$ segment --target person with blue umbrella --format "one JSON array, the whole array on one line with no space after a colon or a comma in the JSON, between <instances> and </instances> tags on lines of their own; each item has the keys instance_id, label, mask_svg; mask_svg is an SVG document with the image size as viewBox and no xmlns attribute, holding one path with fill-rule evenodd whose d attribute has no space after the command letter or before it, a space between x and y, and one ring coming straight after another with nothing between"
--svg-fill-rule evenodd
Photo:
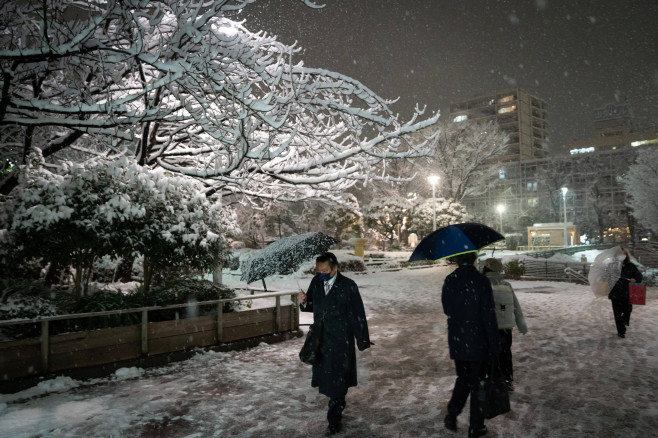
<instances>
[{"instance_id":1,"label":"person with blue umbrella","mask_svg":"<svg viewBox=\"0 0 658 438\"><path fill-rule=\"evenodd\" d=\"M457 376L444 420L445 427L453 431L457 431L457 417L462 411L470 394L469 438L485 435L487 431L479 405L477 395L480 380L484 377L488 365L500 352L500 344L492 289L490 281L478 271L475 265L477 253L472 251L452 257L458 266L444 281L441 298L444 312L448 318L448 339L450 358L454 361Z\"/></svg>"}]
</instances>

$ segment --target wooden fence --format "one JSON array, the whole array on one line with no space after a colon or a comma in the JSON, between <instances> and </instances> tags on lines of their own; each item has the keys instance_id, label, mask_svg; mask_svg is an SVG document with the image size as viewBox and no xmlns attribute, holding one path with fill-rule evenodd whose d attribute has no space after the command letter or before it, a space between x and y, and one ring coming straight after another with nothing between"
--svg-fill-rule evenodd
<instances>
[{"instance_id":1,"label":"wooden fence","mask_svg":"<svg viewBox=\"0 0 658 438\"><path fill-rule=\"evenodd\" d=\"M290 331L297 331L299 327L299 313L296 292L275 292L237 298L198 302L194 306L217 306L217 314L155 322L149 322L149 312L173 309L190 308L190 304L182 304L79 314L61 315L44 318L0 321L0 327L30 324L40 324L40 337L0 342L0 383L20 378L41 375L52 372L105 364L184 350L197 347L206 347L251 338ZM50 323L56 321L129 314L141 314L141 324L49 335ZM227 302L254 301L267 298L275 298L275 306L271 307L225 313L221 310ZM291 297L290 305L281 305L281 297Z\"/></svg>"}]
</instances>

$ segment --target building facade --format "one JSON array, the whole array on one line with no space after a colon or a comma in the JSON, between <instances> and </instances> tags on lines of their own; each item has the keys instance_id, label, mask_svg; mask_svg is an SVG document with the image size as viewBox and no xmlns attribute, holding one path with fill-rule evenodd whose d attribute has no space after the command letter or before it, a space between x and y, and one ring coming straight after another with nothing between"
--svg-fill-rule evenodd
<instances>
[{"instance_id":1,"label":"building facade","mask_svg":"<svg viewBox=\"0 0 658 438\"><path fill-rule=\"evenodd\" d=\"M469 212L477 219L499 229L502 220L504 233L514 232L526 235L528 227L536 223L563 222L565 206L568 220L594 240L623 241L628 238L629 227L633 225L628 211L622 178L635 158L635 152L641 148L658 146L658 129L635 130L627 107L623 105L609 105L594 112L595 133L591 138L571 141L568 145L570 153L565 156L528 158L529 153L521 154L515 161L506 156L500 163L499 178L486 194L479 196L468 196L463 202ZM567 190L564 197L562 191L564 186Z\"/></svg>"},{"instance_id":2,"label":"building facade","mask_svg":"<svg viewBox=\"0 0 658 438\"><path fill-rule=\"evenodd\" d=\"M526 90L522 88L515 88L494 93L477 96L466 100L450 103L450 119L454 122L459 122L467 120L477 120L496 121L502 130L506 132L510 138L508 155L500 158L502 162L527 161L548 156L547 148L548 134L548 107L546 102L532 95Z\"/></svg>"}]
</instances>

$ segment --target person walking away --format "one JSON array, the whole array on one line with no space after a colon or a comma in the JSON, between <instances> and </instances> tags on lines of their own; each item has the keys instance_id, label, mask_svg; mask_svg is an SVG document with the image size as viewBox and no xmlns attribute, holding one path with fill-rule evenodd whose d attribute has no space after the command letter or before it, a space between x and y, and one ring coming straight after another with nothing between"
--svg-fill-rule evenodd
<instances>
[{"instance_id":1,"label":"person walking away","mask_svg":"<svg viewBox=\"0 0 658 438\"><path fill-rule=\"evenodd\" d=\"M446 277L442 289L442 303L444 312L448 318L448 339L450 358L454 360L457 376L451 398L448 404L444 424L446 428L453 431L457 431L457 417L462 411L470 394L469 438L485 435L487 431L477 398L479 383L486 371L488 361L496 357L500 352L500 344L494 306L493 294L490 281L478 271L474 264L478 256L471 252L452 257L459 266Z\"/></svg>"},{"instance_id":2,"label":"person walking away","mask_svg":"<svg viewBox=\"0 0 658 438\"><path fill-rule=\"evenodd\" d=\"M314 321L323 320L321 363L313 366L311 385L318 388L320 393L329 397L327 417L328 422L327 435L337 434L342 428L342 413L346 405L345 397L349 388L357 385L357 375L355 342L361 352L371 346L364 307L356 282L338 272L338 261L333 253L327 252L316 258L316 275L312 280L306 293L299 291L298 296L301 311L313 312Z\"/></svg>"},{"instance_id":3,"label":"person walking away","mask_svg":"<svg viewBox=\"0 0 658 438\"><path fill-rule=\"evenodd\" d=\"M622 265L621 273L620 277L613 287L607 298L611 300L614 318L618 335L621 338L625 338L625 334L630 322L630 317L632 310L632 304L629 303L629 283L637 283L641 282L643 277L636 265L632 263L628 249L622 247L621 250L625 255Z\"/></svg>"},{"instance_id":4,"label":"person walking away","mask_svg":"<svg viewBox=\"0 0 658 438\"><path fill-rule=\"evenodd\" d=\"M527 327L521 307L512 287L509 283L502 278L503 265L501 260L496 258L489 258L484 262L483 273L489 280L492 286L496 317L501 348L499 359L499 365L508 387L510 391L514 391L513 382L513 367L511 345L512 347L512 330L516 326L522 334L527 334Z\"/></svg>"}]
</instances>

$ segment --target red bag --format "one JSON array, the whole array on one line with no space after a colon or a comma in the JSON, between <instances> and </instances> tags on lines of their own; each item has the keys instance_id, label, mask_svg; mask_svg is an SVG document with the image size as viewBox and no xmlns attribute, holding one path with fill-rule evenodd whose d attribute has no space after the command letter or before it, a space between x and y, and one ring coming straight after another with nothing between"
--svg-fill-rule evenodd
<instances>
[{"instance_id":1,"label":"red bag","mask_svg":"<svg viewBox=\"0 0 658 438\"><path fill-rule=\"evenodd\" d=\"M644 305L646 304L646 286L641 283L629 283L629 304Z\"/></svg>"}]
</instances>

